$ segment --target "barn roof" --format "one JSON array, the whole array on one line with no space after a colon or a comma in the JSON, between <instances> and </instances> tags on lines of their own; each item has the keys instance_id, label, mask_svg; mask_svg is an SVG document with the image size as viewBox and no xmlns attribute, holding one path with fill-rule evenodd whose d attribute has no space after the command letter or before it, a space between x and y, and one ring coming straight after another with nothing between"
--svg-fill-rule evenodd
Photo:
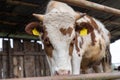
<instances>
[{"instance_id":1,"label":"barn roof","mask_svg":"<svg viewBox=\"0 0 120 80\"><path fill-rule=\"evenodd\" d=\"M32 13L37 13L44 14L46 7L47 4L49 0L0 0L0 37L10 37L17 38L21 38L38 39L32 36L27 35L24 30L26 24L32 21L37 21L37 19L32 16ZM72 6L75 10L80 11L84 13L86 13L100 20L105 24L107 29L111 32L112 37L111 42L113 42L118 39L120 38L120 16L117 16L103 12L96 11L94 10L90 10L83 8ZM120 9L120 0L89 0L103 5L104 5L119 9Z\"/></svg>"}]
</instances>

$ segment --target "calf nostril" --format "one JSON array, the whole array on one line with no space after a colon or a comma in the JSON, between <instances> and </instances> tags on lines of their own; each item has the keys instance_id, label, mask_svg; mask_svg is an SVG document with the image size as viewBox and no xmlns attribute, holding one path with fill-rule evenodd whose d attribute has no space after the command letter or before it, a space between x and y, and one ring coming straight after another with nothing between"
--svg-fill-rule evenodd
<instances>
[{"instance_id":1,"label":"calf nostril","mask_svg":"<svg viewBox=\"0 0 120 80\"><path fill-rule=\"evenodd\" d=\"M55 71L55 75L59 75L58 71Z\"/></svg>"},{"instance_id":2,"label":"calf nostril","mask_svg":"<svg viewBox=\"0 0 120 80\"><path fill-rule=\"evenodd\" d=\"M56 71L55 74L56 75L69 75L70 73L70 71L68 70L58 70L60 71Z\"/></svg>"},{"instance_id":3,"label":"calf nostril","mask_svg":"<svg viewBox=\"0 0 120 80\"><path fill-rule=\"evenodd\" d=\"M70 74L70 70L69 69L68 74Z\"/></svg>"}]
</instances>

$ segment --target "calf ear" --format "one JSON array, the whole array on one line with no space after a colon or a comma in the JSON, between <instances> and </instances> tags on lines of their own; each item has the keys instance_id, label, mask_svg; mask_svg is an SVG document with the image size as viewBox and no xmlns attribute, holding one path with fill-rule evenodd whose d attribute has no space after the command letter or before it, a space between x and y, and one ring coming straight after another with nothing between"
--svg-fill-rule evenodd
<instances>
[{"instance_id":1,"label":"calf ear","mask_svg":"<svg viewBox=\"0 0 120 80\"><path fill-rule=\"evenodd\" d=\"M27 24L25 28L25 31L29 34L36 36L41 36L39 35L43 32L43 28L42 24L41 24L38 22L32 22L28 24Z\"/></svg>"},{"instance_id":2,"label":"calf ear","mask_svg":"<svg viewBox=\"0 0 120 80\"><path fill-rule=\"evenodd\" d=\"M84 16L80 18L76 21L76 29L75 27L76 33L77 31L80 35L81 36L85 36L90 33L93 32L94 28L94 25L92 25L91 20L88 18L90 17Z\"/></svg>"}]
</instances>

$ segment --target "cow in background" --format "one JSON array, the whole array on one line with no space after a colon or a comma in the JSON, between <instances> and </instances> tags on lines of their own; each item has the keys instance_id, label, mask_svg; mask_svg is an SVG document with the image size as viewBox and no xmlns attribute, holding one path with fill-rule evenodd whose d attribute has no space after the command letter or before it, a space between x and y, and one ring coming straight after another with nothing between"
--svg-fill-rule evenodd
<instances>
[{"instance_id":1,"label":"cow in background","mask_svg":"<svg viewBox=\"0 0 120 80\"><path fill-rule=\"evenodd\" d=\"M102 60L108 57L105 56L108 55L109 55L107 48L109 48L110 40L110 34L109 32L102 23L94 18L89 16L85 14L79 13L73 10L71 7L64 3L56 1L50 1L47 7L47 9L45 15L37 14L33 14L33 16L37 17L41 22L42 20L42 25L40 25L40 22L32 22L27 25L25 29L27 33L39 36L39 37L42 41L43 42L47 57L51 73L51 75L68 75L72 74L76 75L80 74L80 70L81 70L84 72L90 67L92 67L95 71L96 72L101 72L100 67L99 69L100 63L104 62L103 67L105 72L107 72L111 71L110 64L106 62L108 61Z\"/></svg>"}]
</instances>

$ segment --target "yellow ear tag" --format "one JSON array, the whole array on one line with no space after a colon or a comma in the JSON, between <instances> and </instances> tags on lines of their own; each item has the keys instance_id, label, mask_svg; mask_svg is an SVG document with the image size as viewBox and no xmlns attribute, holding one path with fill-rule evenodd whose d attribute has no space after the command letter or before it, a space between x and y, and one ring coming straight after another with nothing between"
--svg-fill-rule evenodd
<instances>
[{"instance_id":1,"label":"yellow ear tag","mask_svg":"<svg viewBox=\"0 0 120 80\"><path fill-rule=\"evenodd\" d=\"M84 28L80 31L80 36L86 36L87 34L87 30L88 29Z\"/></svg>"},{"instance_id":2,"label":"yellow ear tag","mask_svg":"<svg viewBox=\"0 0 120 80\"><path fill-rule=\"evenodd\" d=\"M37 36L41 35L40 34L35 27L32 31L33 35Z\"/></svg>"}]
</instances>

